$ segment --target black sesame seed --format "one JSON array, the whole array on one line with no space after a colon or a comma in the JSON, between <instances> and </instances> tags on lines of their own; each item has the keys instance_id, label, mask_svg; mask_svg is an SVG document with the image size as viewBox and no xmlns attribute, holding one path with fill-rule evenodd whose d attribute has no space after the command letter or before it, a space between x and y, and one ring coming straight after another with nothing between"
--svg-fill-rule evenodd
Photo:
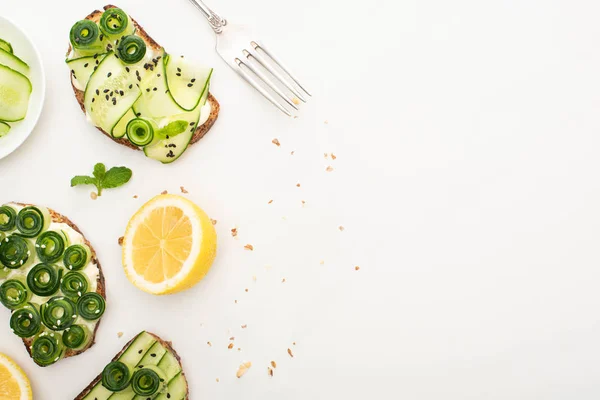
<instances>
[{"instance_id":1,"label":"black sesame seed","mask_svg":"<svg viewBox=\"0 0 600 400\"><path fill-rule=\"evenodd\" d=\"M153 91L157 91L157 87L155 87L154 86Z\"/></svg>"},{"instance_id":2,"label":"black sesame seed","mask_svg":"<svg viewBox=\"0 0 600 400\"><path fill-rule=\"evenodd\" d=\"M133 85L134 84L130 84L129 87L129 89L132 89Z\"/></svg>"},{"instance_id":3,"label":"black sesame seed","mask_svg":"<svg viewBox=\"0 0 600 400\"><path fill-rule=\"evenodd\" d=\"M93 70L96 71L97 67L96 65Z\"/></svg>"},{"instance_id":4,"label":"black sesame seed","mask_svg":"<svg viewBox=\"0 0 600 400\"><path fill-rule=\"evenodd\" d=\"M104 37L103 34L100 34L99 39L102 40L103 40Z\"/></svg>"},{"instance_id":5,"label":"black sesame seed","mask_svg":"<svg viewBox=\"0 0 600 400\"><path fill-rule=\"evenodd\" d=\"M141 116L141 113L136 113L136 116L139 117Z\"/></svg>"},{"instance_id":6,"label":"black sesame seed","mask_svg":"<svg viewBox=\"0 0 600 400\"><path fill-rule=\"evenodd\" d=\"M120 90L119 93L121 96L124 96L124 91Z\"/></svg>"},{"instance_id":7,"label":"black sesame seed","mask_svg":"<svg viewBox=\"0 0 600 400\"><path fill-rule=\"evenodd\" d=\"M181 72L181 68L178 67L177 70L179 72Z\"/></svg>"},{"instance_id":8,"label":"black sesame seed","mask_svg":"<svg viewBox=\"0 0 600 400\"><path fill-rule=\"evenodd\" d=\"M107 93L111 90L107 89L106 89L102 92L105 93Z\"/></svg>"},{"instance_id":9,"label":"black sesame seed","mask_svg":"<svg viewBox=\"0 0 600 400\"><path fill-rule=\"evenodd\" d=\"M112 97L113 97L114 93L112 90L109 95Z\"/></svg>"},{"instance_id":10,"label":"black sesame seed","mask_svg":"<svg viewBox=\"0 0 600 400\"><path fill-rule=\"evenodd\" d=\"M136 75L139 76L140 74L139 75L139 70L136 70Z\"/></svg>"},{"instance_id":11,"label":"black sesame seed","mask_svg":"<svg viewBox=\"0 0 600 400\"><path fill-rule=\"evenodd\" d=\"M99 54L94 54L93 58L96 59L97 59L98 55ZM102 34L100 37L100 40L102 40Z\"/></svg>"},{"instance_id":12,"label":"black sesame seed","mask_svg":"<svg viewBox=\"0 0 600 400\"><path fill-rule=\"evenodd\" d=\"M137 79L137 80L141 82L141 78L138 74Z\"/></svg>"},{"instance_id":13,"label":"black sesame seed","mask_svg":"<svg viewBox=\"0 0 600 400\"><path fill-rule=\"evenodd\" d=\"M170 393L167 393L167 398L170 398L171 397Z\"/></svg>"},{"instance_id":14,"label":"black sesame seed","mask_svg":"<svg viewBox=\"0 0 600 400\"><path fill-rule=\"evenodd\" d=\"M74 74L75 74L74 70L71 70L71 73Z\"/></svg>"},{"instance_id":15,"label":"black sesame seed","mask_svg":"<svg viewBox=\"0 0 600 400\"><path fill-rule=\"evenodd\" d=\"M157 73L157 77L161 77L161 76L160 72L158 75Z\"/></svg>"},{"instance_id":16,"label":"black sesame seed","mask_svg":"<svg viewBox=\"0 0 600 400\"><path fill-rule=\"evenodd\" d=\"M153 353L152 352L151 357L156 357L156 355L157 354Z\"/></svg>"},{"instance_id":17,"label":"black sesame seed","mask_svg":"<svg viewBox=\"0 0 600 400\"><path fill-rule=\"evenodd\" d=\"M194 78L190 80L192 81L191 82L193 83L197 80Z\"/></svg>"},{"instance_id":18,"label":"black sesame seed","mask_svg":"<svg viewBox=\"0 0 600 400\"><path fill-rule=\"evenodd\" d=\"M95 63L97 65L99 65L99 60L96 60Z\"/></svg>"},{"instance_id":19,"label":"black sesame seed","mask_svg":"<svg viewBox=\"0 0 600 400\"><path fill-rule=\"evenodd\" d=\"M112 74L112 72L109 72L107 75L107 77L110 77Z\"/></svg>"},{"instance_id":20,"label":"black sesame seed","mask_svg":"<svg viewBox=\"0 0 600 400\"><path fill-rule=\"evenodd\" d=\"M143 365L139 365L138 368L142 369L143 367Z\"/></svg>"},{"instance_id":21,"label":"black sesame seed","mask_svg":"<svg viewBox=\"0 0 600 400\"><path fill-rule=\"evenodd\" d=\"M175 73L177 74L175 75L180 77L181 75L181 73Z\"/></svg>"},{"instance_id":22,"label":"black sesame seed","mask_svg":"<svg viewBox=\"0 0 600 400\"><path fill-rule=\"evenodd\" d=\"M98 89L96 89L96 94L99 95L100 93Z\"/></svg>"},{"instance_id":23,"label":"black sesame seed","mask_svg":"<svg viewBox=\"0 0 600 400\"><path fill-rule=\"evenodd\" d=\"M130 72L130 71L129 67L126 67L126 71L129 72Z\"/></svg>"},{"instance_id":24,"label":"black sesame seed","mask_svg":"<svg viewBox=\"0 0 600 400\"><path fill-rule=\"evenodd\" d=\"M192 128L191 127L190 132L194 132L194 130L196 129Z\"/></svg>"},{"instance_id":25,"label":"black sesame seed","mask_svg":"<svg viewBox=\"0 0 600 400\"><path fill-rule=\"evenodd\" d=\"M190 126L194 126L195 124L195 122L190 122Z\"/></svg>"},{"instance_id":26,"label":"black sesame seed","mask_svg":"<svg viewBox=\"0 0 600 400\"><path fill-rule=\"evenodd\" d=\"M146 88L146 91L149 92L150 92L150 88Z\"/></svg>"},{"instance_id":27,"label":"black sesame seed","mask_svg":"<svg viewBox=\"0 0 600 400\"><path fill-rule=\"evenodd\" d=\"M107 101L109 100L109 96L107 93L105 97Z\"/></svg>"},{"instance_id":28,"label":"black sesame seed","mask_svg":"<svg viewBox=\"0 0 600 400\"><path fill-rule=\"evenodd\" d=\"M191 87L194 85L191 83L186 86Z\"/></svg>"},{"instance_id":29,"label":"black sesame seed","mask_svg":"<svg viewBox=\"0 0 600 400\"><path fill-rule=\"evenodd\" d=\"M142 354L142 351L144 350L140 350L139 349L138 354Z\"/></svg>"},{"instance_id":30,"label":"black sesame seed","mask_svg":"<svg viewBox=\"0 0 600 400\"><path fill-rule=\"evenodd\" d=\"M95 97L93 98L92 99L92 104L95 100Z\"/></svg>"},{"instance_id":31,"label":"black sesame seed","mask_svg":"<svg viewBox=\"0 0 600 400\"><path fill-rule=\"evenodd\" d=\"M84 66L84 68L87 68L89 65L89 63L85 63Z\"/></svg>"},{"instance_id":32,"label":"black sesame seed","mask_svg":"<svg viewBox=\"0 0 600 400\"><path fill-rule=\"evenodd\" d=\"M116 99L113 98L112 104L115 105L116 105Z\"/></svg>"}]
</instances>

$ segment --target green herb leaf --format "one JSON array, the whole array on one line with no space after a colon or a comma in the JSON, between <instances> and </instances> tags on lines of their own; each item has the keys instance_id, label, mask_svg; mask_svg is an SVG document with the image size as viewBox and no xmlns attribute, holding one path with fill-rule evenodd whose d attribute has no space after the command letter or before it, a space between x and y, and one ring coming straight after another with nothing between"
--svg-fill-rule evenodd
<instances>
[{"instance_id":1,"label":"green herb leaf","mask_svg":"<svg viewBox=\"0 0 600 400\"><path fill-rule=\"evenodd\" d=\"M187 121L182 120L178 120L170 123L161 129L159 129L157 133L160 137L165 138L168 136L173 137L179 134L184 132L187 128L188 124Z\"/></svg>"},{"instance_id":2,"label":"green herb leaf","mask_svg":"<svg viewBox=\"0 0 600 400\"><path fill-rule=\"evenodd\" d=\"M123 185L129 181L132 175L132 171L126 167L113 167L107 171L103 163L97 163L94 168L93 175L95 176L76 176L71 179L71 187L79 185L95 185L98 192L98 196L100 196L104 188L115 188Z\"/></svg>"},{"instance_id":3,"label":"green herb leaf","mask_svg":"<svg viewBox=\"0 0 600 400\"><path fill-rule=\"evenodd\" d=\"M129 168L125 167L113 167L106 172L104 179L102 183L103 188L115 188L123 185L129 181L132 176L132 172Z\"/></svg>"}]
</instances>

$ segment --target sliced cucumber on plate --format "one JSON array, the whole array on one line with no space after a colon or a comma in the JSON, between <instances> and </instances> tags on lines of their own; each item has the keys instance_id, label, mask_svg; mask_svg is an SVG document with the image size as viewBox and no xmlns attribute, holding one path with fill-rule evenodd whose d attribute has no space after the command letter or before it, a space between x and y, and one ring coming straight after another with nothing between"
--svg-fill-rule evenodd
<instances>
[{"instance_id":1,"label":"sliced cucumber on plate","mask_svg":"<svg viewBox=\"0 0 600 400\"><path fill-rule=\"evenodd\" d=\"M27 77L20 73L4 65L0 64L0 120L8 122L19 121L25 118L28 108L29 99L32 89L31 83Z\"/></svg>"},{"instance_id":2,"label":"sliced cucumber on plate","mask_svg":"<svg viewBox=\"0 0 600 400\"><path fill-rule=\"evenodd\" d=\"M0 49L1 49L11 54L13 54L13 50L12 45L8 42L0 38Z\"/></svg>"},{"instance_id":3,"label":"sliced cucumber on plate","mask_svg":"<svg viewBox=\"0 0 600 400\"><path fill-rule=\"evenodd\" d=\"M6 123L2 121L0 121L0 137L4 136L10 131L11 127Z\"/></svg>"}]
</instances>

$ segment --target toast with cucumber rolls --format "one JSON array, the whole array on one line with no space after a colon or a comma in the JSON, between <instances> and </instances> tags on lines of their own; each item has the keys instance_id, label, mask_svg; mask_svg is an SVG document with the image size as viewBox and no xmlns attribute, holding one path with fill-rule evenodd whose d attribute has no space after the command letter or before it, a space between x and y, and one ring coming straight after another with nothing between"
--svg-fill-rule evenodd
<instances>
[{"instance_id":1,"label":"toast with cucumber rolls","mask_svg":"<svg viewBox=\"0 0 600 400\"><path fill-rule=\"evenodd\" d=\"M9 203L0 207L0 304L10 312L9 325L13 333L21 338L29 354L35 363L43 367L53 364L63 358L75 356L84 352L94 344L95 336L106 305L105 282L101 267L94 249L75 224L66 217L51 209L20 203Z\"/></svg>"},{"instance_id":2,"label":"toast with cucumber rolls","mask_svg":"<svg viewBox=\"0 0 600 400\"><path fill-rule=\"evenodd\" d=\"M189 400L188 384L181 363L180 357L173 348L171 343L164 340L152 333L143 331L130 340L94 380L77 396L75 400L138 399L173 400Z\"/></svg>"},{"instance_id":3,"label":"toast with cucumber rolls","mask_svg":"<svg viewBox=\"0 0 600 400\"><path fill-rule=\"evenodd\" d=\"M70 32L70 44L66 61L70 70L72 87L77 101L90 122L113 141L133 149L142 150L146 156L164 163L170 163L178 159L190 145L199 141L212 127L218 116L220 108L219 104L209 91L212 68L199 67L182 56L170 54L146 33L140 25L123 10L112 5L106 5L103 11L95 11L73 25Z\"/></svg>"}]
</instances>

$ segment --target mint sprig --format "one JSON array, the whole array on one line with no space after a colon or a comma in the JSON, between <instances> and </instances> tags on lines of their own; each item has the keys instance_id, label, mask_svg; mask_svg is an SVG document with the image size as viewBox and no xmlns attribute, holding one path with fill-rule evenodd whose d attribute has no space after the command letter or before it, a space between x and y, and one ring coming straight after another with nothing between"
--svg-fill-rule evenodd
<instances>
[{"instance_id":1,"label":"mint sprig","mask_svg":"<svg viewBox=\"0 0 600 400\"><path fill-rule=\"evenodd\" d=\"M71 179L71 187L82 185L95 185L97 189L97 195L100 196L103 189L114 188L121 186L128 182L132 176L132 172L129 168L121 166L122 167L113 167L106 171L105 165L101 163L97 163L94 167L93 176L86 176L82 175L76 176Z\"/></svg>"}]
</instances>

